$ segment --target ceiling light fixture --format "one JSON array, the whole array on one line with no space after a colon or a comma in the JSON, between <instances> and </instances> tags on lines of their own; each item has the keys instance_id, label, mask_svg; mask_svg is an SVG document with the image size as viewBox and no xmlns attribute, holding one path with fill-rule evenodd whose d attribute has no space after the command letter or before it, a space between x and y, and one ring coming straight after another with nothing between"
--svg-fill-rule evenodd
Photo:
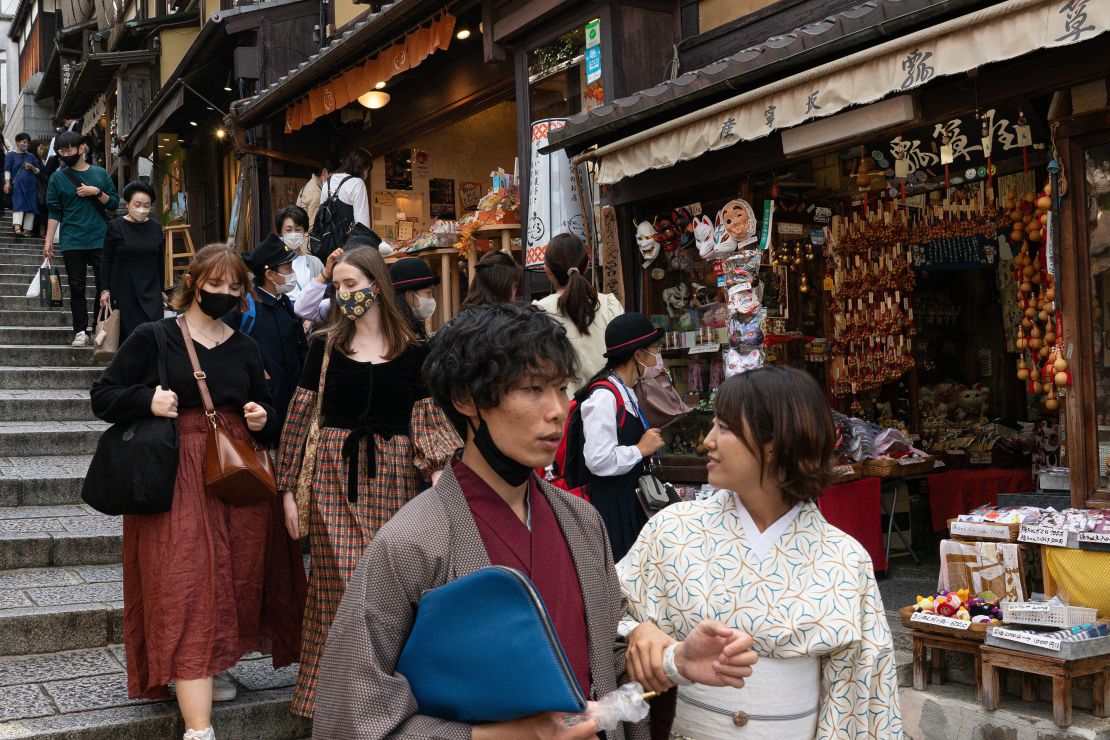
<instances>
[{"instance_id":1,"label":"ceiling light fixture","mask_svg":"<svg viewBox=\"0 0 1110 740\"><path fill-rule=\"evenodd\" d=\"M215 135L217 139L222 140L226 137L226 132L224 128L219 128L215 130Z\"/></svg>"},{"instance_id":2,"label":"ceiling light fixture","mask_svg":"<svg viewBox=\"0 0 1110 740\"><path fill-rule=\"evenodd\" d=\"M198 126L198 123L195 121L191 121L189 122L191 126L196 127Z\"/></svg>"},{"instance_id":3,"label":"ceiling light fixture","mask_svg":"<svg viewBox=\"0 0 1110 740\"><path fill-rule=\"evenodd\" d=\"M374 88L377 90L381 90L385 88L386 87L386 83L383 79L383 81L379 81L375 83Z\"/></svg>"},{"instance_id":4,"label":"ceiling light fixture","mask_svg":"<svg viewBox=\"0 0 1110 740\"><path fill-rule=\"evenodd\" d=\"M365 107L372 110L384 107L390 100L390 94L376 90L372 90L365 93L358 98L359 103Z\"/></svg>"},{"instance_id":5,"label":"ceiling light fixture","mask_svg":"<svg viewBox=\"0 0 1110 740\"><path fill-rule=\"evenodd\" d=\"M472 35L471 31L468 26L464 25L459 28L456 34L456 38L459 40L464 40L468 39Z\"/></svg>"}]
</instances>

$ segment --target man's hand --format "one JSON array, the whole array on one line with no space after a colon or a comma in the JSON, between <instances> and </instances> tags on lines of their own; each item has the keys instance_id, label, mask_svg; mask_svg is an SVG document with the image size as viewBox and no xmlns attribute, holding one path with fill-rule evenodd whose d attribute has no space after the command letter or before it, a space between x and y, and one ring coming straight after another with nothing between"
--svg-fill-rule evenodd
<instances>
[{"instance_id":1,"label":"man's hand","mask_svg":"<svg viewBox=\"0 0 1110 740\"><path fill-rule=\"evenodd\" d=\"M628 646L626 657L629 679L640 683L646 690L661 693L670 689L674 685L667 677L663 669L663 654L666 648L677 641L660 629L651 621L642 623L628 635Z\"/></svg>"},{"instance_id":2,"label":"man's hand","mask_svg":"<svg viewBox=\"0 0 1110 740\"><path fill-rule=\"evenodd\" d=\"M82 185L77 188L77 195L80 197L100 197L102 191L95 186L87 185Z\"/></svg>"},{"instance_id":3,"label":"man's hand","mask_svg":"<svg viewBox=\"0 0 1110 740\"><path fill-rule=\"evenodd\" d=\"M571 715L559 713L543 713L508 722L474 726L472 732L472 740L586 740L597 737L598 728L596 720L582 715Z\"/></svg>"},{"instance_id":4,"label":"man's hand","mask_svg":"<svg viewBox=\"0 0 1110 740\"><path fill-rule=\"evenodd\" d=\"M54 251L52 242L46 241L44 244L43 254L44 258L48 260L52 258Z\"/></svg>"},{"instance_id":5,"label":"man's hand","mask_svg":"<svg viewBox=\"0 0 1110 740\"><path fill-rule=\"evenodd\" d=\"M4 187L4 193L8 195L11 191L11 186L10 182L5 182Z\"/></svg>"},{"instance_id":6,"label":"man's hand","mask_svg":"<svg viewBox=\"0 0 1110 740\"><path fill-rule=\"evenodd\" d=\"M758 657L752 649L752 636L739 630L726 627L723 623L710 620L701 623L676 650L675 659L677 669L683 677L702 685L743 687L745 677L750 676Z\"/></svg>"}]
</instances>

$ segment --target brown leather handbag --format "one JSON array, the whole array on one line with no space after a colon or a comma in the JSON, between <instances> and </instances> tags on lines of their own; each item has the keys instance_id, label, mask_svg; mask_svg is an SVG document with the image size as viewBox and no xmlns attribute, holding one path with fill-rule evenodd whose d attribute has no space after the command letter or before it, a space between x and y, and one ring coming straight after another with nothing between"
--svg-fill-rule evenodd
<instances>
[{"instance_id":1,"label":"brown leather handbag","mask_svg":"<svg viewBox=\"0 0 1110 740\"><path fill-rule=\"evenodd\" d=\"M276 486L272 460L267 449L253 442L234 438L224 426L225 422L215 409L206 382L206 376L201 368L184 315L177 318L208 421L207 446L205 465L205 485L208 492L232 506L255 505L276 497Z\"/></svg>"}]
</instances>

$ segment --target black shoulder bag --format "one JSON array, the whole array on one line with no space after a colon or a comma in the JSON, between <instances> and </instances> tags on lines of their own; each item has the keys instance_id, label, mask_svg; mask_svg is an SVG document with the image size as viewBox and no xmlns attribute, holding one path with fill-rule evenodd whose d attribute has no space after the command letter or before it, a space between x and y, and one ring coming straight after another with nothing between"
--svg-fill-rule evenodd
<instances>
[{"instance_id":1,"label":"black shoulder bag","mask_svg":"<svg viewBox=\"0 0 1110 740\"><path fill-rule=\"evenodd\" d=\"M90 199L95 208L103 219L107 222L112 221L112 216L108 214L105 206L100 200L98 196ZM79 188L87 183L82 182L76 175L71 168L67 167L61 170L64 174L71 182L75 188Z\"/></svg>"},{"instance_id":2,"label":"black shoulder bag","mask_svg":"<svg viewBox=\"0 0 1110 740\"><path fill-rule=\"evenodd\" d=\"M99 441L82 487L82 499L95 510L108 515L159 514L171 510L178 463L178 427L175 419L150 415L130 422L115 424L105 431ZM166 329L163 322L154 322L154 329L158 345L158 366L159 382L162 388L169 388L166 366Z\"/></svg>"}]
</instances>

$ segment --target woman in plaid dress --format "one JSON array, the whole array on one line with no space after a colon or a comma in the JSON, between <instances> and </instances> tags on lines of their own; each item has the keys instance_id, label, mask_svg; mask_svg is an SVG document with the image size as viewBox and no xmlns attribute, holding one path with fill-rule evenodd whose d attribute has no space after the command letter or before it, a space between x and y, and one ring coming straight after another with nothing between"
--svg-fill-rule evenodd
<instances>
[{"instance_id":1,"label":"woman in plaid dress","mask_svg":"<svg viewBox=\"0 0 1110 740\"><path fill-rule=\"evenodd\" d=\"M370 539L391 516L420 490L423 479L437 476L460 443L450 424L430 400L420 374L428 346L419 342L397 309L389 276L380 254L373 248L361 248L342 254L332 272L338 308L326 329L313 341L301 381L290 403L278 458L278 489L283 492L286 524L292 537L299 537L300 517L306 515L312 550L308 597L303 628L301 661L292 710L301 716L312 717L319 658L344 589ZM312 494L299 516L295 494L303 467ZM318 413L319 434L313 469L309 429Z\"/></svg>"}]
</instances>

